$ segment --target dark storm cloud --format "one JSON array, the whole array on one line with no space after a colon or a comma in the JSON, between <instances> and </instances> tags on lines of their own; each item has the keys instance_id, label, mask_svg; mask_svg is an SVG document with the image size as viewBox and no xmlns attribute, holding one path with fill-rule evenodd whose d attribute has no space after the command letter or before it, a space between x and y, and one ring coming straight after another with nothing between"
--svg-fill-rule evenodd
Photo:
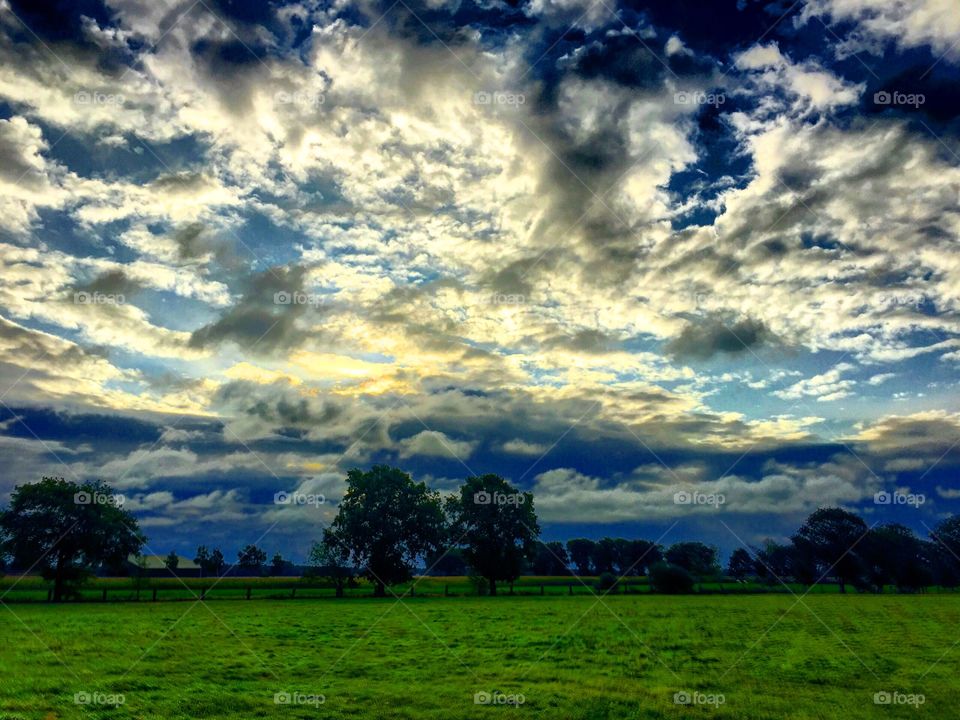
<instances>
[{"instance_id":1,"label":"dark storm cloud","mask_svg":"<svg viewBox=\"0 0 960 720\"><path fill-rule=\"evenodd\" d=\"M47 408L11 408L1 407L0 412L0 422L6 423L3 434L12 437L57 441L67 444L92 443L102 450L109 446L120 447L157 441L162 431L157 424L127 416L95 413L75 413Z\"/></svg>"},{"instance_id":2,"label":"dark storm cloud","mask_svg":"<svg viewBox=\"0 0 960 720\"><path fill-rule=\"evenodd\" d=\"M305 268L301 266L271 268L247 279L242 297L216 321L193 332L188 344L195 348L209 348L225 342L231 342L248 351L260 354L268 354L277 349L287 348L303 343L305 335L304 330L298 327L298 320L309 312L319 319L324 311L321 307L305 300L304 291Z\"/></svg>"},{"instance_id":3,"label":"dark storm cloud","mask_svg":"<svg viewBox=\"0 0 960 720\"><path fill-rule=\"evenodd\" d=\"M741 354L759 347L772 341L772 335L762 322L747 318L728 325L716 319L689 322L677 337L667 344L667 351L678 358L709 359L718 354Z\"/></svg>"}]
</instances>

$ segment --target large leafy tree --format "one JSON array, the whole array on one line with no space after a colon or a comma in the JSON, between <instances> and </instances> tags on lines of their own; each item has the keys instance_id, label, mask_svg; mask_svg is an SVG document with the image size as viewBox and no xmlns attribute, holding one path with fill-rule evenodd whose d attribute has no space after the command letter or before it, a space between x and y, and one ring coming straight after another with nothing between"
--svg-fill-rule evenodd
<instances>
[{"instance_id":1,"label":"large leafy tree","mask_svg":"<svg viewBox=\"0 0 960 720\"><path fill-rule=\"evenodd\" d=\"M53 601L61 601L101 564L116 565L129 556L138 554L146 540L132 514L122 509L122 503L110 487L99 481L80 484L53 477L43 477L40 482L16 487L12 494L9 507L0 514L0 533L3 551L10 555L21 570L38 569L46 579L53 581Z\"/></svg>"},{"instance_id":2,"label":"large leafy tree","mask_svg":"<svg viewBox=\"0 0 960 720\"><path fill-rule=\"evenodd\" d=\"M673 545L666 551L665 556L667 562L685 569L694 575L699 576L714 575L719 573L719 568L716 549L699 542L681 542Z\"/></svg>"},{"instance_id":3,"label":"large leafy tree","mask_svg":"<svg viewBox=\"0 0 960 720\"><path fill-rule=\"evenodd\" d=\"M536 543L536 550L532 565L534 574L541 576L560 576L569 574L569 557L566 549L560 541L552 541L546 543L540 542Z\"/></svg>"},{"instance_id":4,"label":"large leafy tree","mask_svg":"<svg viewBox=\"0 0 960 720\"><path fill-rule=\"evenodd\" d=\"M262 574L264 566L267 561L267 553L262 549L253 544L249 544L238 552L238 566L246 571L258 574Z\"/></svg>"},{"instance_id":5,"label":"large leafy tree","mask_svg":"<svg viewBox=\"0 0 960 720\"><path fill-rule=\"evenodd\" d=\"M845 592L847 583L857 584L864 571L864 565L857 546L867 533L867 527L864 521L856 515L840 508L821 508L810 515L793 538L793 543L800 554L809 552L816 561L822 574L831 572L836 576L841 594Z\"/></svg>"},{"instance_id":6,"label":"large leafy tree","mask_svg":"<svg viewBox=\"0 0 960 720\"><path fill-rule=\"evenodd\" d=\"M439 494L428 489L424 483L415 483L408 474L399 469L378 464L366 472L357 469L349 470L347 477L347 489L331 527L332 539L346 551L349 564L361 569L366 577L374 583L376 596L385 596L387 586L411 579L415 561L440 548L445 535L444 513Z\"/></svg>"},{"instance_id":7,"label":"large leafy tree","mask_svg":"<svg viewBox=\"0 0 960 720\"><path fill-rule=\"evenodd\" d=\"M452 496L447 503L451 536L464 546L464 555L471 567L488 582L491 595L496 595L498 581L511 582L519 576L525 565L535 557L540 530L535 513L532 494L521 492L502 477L491 473L469 479L461 486L459 496Z\"/></svg>"},{"instance_id":8,"label":"large leafy tree","mask_svg":"<svg viewBox=\"0 0 960 720\"><path fill-rule=\"evenodd\" d=\"M582 576L591 574L594 566L594 559L596 547L596 543L590 539L582 538L568 539L567 546L571 562L575 565L577 574Z\"/></svg>"}]
</instances>

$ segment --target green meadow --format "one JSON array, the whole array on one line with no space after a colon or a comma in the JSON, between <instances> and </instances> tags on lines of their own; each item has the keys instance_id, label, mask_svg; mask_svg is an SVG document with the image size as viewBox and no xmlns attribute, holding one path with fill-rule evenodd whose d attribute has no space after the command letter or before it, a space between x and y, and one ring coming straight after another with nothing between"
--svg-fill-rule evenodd
<instances>
[{"instance_id":1,"label":"green meadow","mask_svg":"<svg viewBox=\"0 0 960 720\"><path fill-rule=\"evenodd\" d=\"M872 718L957 717L960 701L956 628L960 619L960 597L952 594L902 595L710 595L672 597L646 594L597 596L553 594L496 597L310 598L125 603L8 604L1 609L3 644L0 654L0 718L424 718L437 719L509 717L590 719L661 718Z\"/></svg>"}]
</instances>

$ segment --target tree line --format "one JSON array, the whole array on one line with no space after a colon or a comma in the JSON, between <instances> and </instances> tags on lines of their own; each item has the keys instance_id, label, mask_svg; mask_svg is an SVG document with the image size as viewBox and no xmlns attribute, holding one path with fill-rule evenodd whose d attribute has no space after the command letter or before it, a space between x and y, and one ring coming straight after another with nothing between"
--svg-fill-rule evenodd
<instances>
[{"instance_id":1,"label":"tree line","mask_svg":"<svg viewBox=\"0 0 960 720\"><path fill-rule=\"evenodd\" d=\"M339 597L347 586L362 577L373 585L375 595L384 597L392 586L412 580L414 574L471 575L483 591L495 596L500 585L513 582L523 574L599 576L599 588L612 591L624 576L648 576L652 591L667 593L691 592L696 580L730 578L740 582L816 584L826 579L835 580L843 593L850 585L859 591L881 592L890 585L902 592L922 591L932 585L954 588L960 585L960 516L942 520L926 540L899 523L868 527L861 517L840 508L822 508L812 513L787 543L768 541L758 547L736 549L722 569L717 549L700 542L679 542L667 547L645 539L608 538L542 542L532 493L521 491L496 474L469 477L457 491L445 498L397 467L377 465L366 471L355 469L347 472L346 491L335 518L310 549L308 576L331 582ZM139 554L146 541L133 514L123 509L110 487L101 482L76 483L45 477L40 482L15 487L8 507L0 511L0 562L11 561L20 572L38 572L53 583L53 600L66 599L101 566L121 575L127 557ZM218 576L229 570L221 549L199 546L195 559L205 575ZM234 567L260 575L267 566L267 553L253 544L239 550ZM277 552L269 567L277 575L290 564ZM165 562L174 571L179 559L173 552Z\"/></svg>"}]
</instances>

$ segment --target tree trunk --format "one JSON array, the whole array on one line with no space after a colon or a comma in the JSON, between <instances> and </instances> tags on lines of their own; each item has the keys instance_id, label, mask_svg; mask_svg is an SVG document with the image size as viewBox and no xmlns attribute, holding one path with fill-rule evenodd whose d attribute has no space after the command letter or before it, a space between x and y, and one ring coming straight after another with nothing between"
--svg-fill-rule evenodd
<instances>
[{"instance_id":1,"label":"tree trunk","mask_svg":"<svg viewBox=\"0 0 960 720\"><path fill-rule=\"evenodd\" d=\"M497 592L496 584L496 580L493 578L489 578L489 590L491 596L496 596Z\"/></svg>"},{"instance_id":2,"label":"tree trunk","mask_svg":"<svg viewBox=\"0 0 960 720\"><path fill-rule=\"evenodd\" d=\"M64 580L63 576L64 572L64 558L62 554L58 554L57 564L56 564L54 581L53 602L57 603L62 601L64 585Z\"/></svg>"},{"instance_id":3,"label":"tree trunk","mask_svg":"<svg viewBox=\"0 0 960 720\"><path fill-rule=\"evenodd\" d=\"M845 582L842 578L838 578L839 591L842 595L846 593L846 589Z\"/></svg>"},{"instance_id":4,"label":"tree trunk","mask_svg":"<svg viewBox=\"0 0 960 720\"><path fill-rule=\"evenodd\" d=\"M377 581L375 585L375 589L374 596L377 597L385 597L386 595L385 586L383 582Z\"/></svg>"},{"instance_id":5,"label":"tree trunk","mask_svg":"<svg viewBox=\"0 0 960 720\"><path fill-rule=\"evenodd\" d=\"M339 598L343 597L344 594L343 583L341 580L341 582L337 582L336 587L336 597Z\"/></svg>"}]
</instances>

